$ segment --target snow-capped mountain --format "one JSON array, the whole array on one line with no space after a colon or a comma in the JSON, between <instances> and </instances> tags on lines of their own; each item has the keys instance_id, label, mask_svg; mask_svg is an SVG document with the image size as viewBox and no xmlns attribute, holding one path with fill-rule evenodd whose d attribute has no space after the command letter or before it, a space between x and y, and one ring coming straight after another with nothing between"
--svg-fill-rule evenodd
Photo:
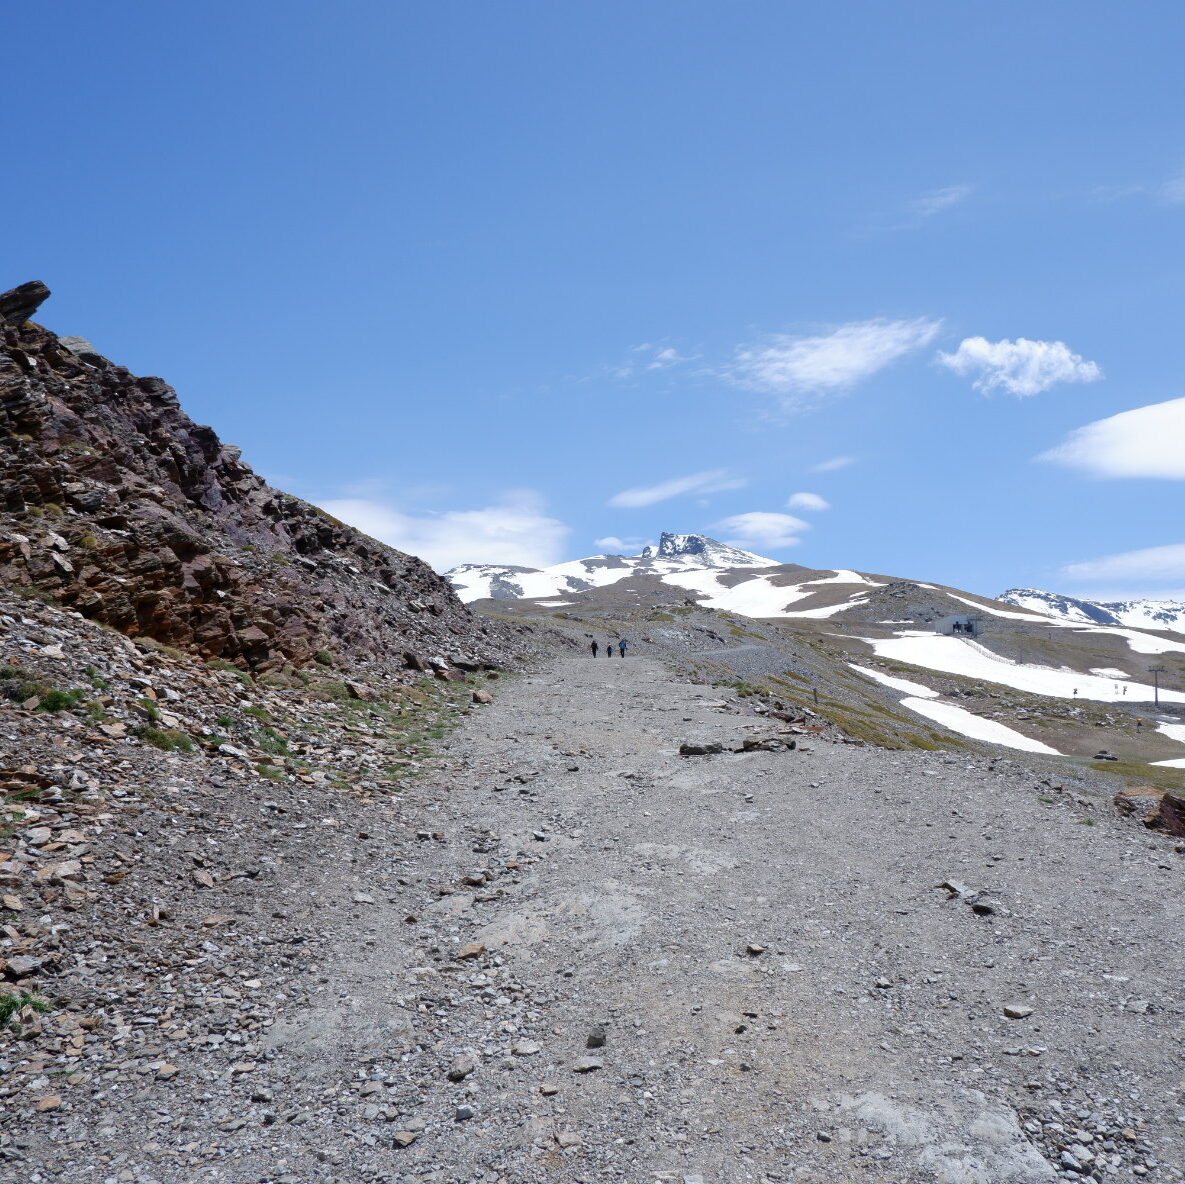
<instances>
[{"instance_id":1,"label":"snow-capped mountain","mask_svg":"<svg viewBox=\"0 0 1185 1184\"><path fill-rule=\"evenodd\" d=\"M464 602L485 598L505 599L568 595L618 582L636 575L668 576L688 571L778 567L778 562L699 534L676 534L664 532L657 547L648 545L638 556L598 555L537 569L507 565L463 564L445 573Z\"/></svg>"},{"instance_id":2,"label":"snow-capped mountain","mask_svg":"<svg viewBox=\"0 0 1185 1184\"><path fill-rule=\"evenodd\" d=\"M646 576L704 607L730 610L756 617L827 617L865 603L871 591L882 587L885 581L847 570L815 570L779 562L701 535L664 533L657 546L648 546L637 556L599 555L538 569L508 566L465 564L445 573L464 602L482 599L537 599L544 607L576 603L584 593Z\"/></svg>"},{"instance_id":3,"label":"snow-capped mountain","mask_svg":"<svg viewBox=\"0 0 1185 1184\"><path fill-rule=\"evenodd\" d=\"M1013 588L999 595L996 599L1041 614L1068 621L1094 624L1115 625L1144 629L1171 631L1185 633L1185 602L1147 599L1123 601L1097 602L1036 589Z\"/></svg>"}]
</instances>

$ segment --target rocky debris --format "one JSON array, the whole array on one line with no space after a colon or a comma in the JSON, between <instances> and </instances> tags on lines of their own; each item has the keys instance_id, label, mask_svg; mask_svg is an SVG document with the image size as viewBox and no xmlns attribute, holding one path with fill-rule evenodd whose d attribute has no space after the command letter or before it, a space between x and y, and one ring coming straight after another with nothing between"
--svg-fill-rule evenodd
<instances>
[{"instance_id":1,"label":"rocky debris","mask_svg":"<svg viewBox=\"0 0 1185 1184\"><path fill-rule=\"evenodd\" d=\"M160 378L142 378L92 352L78 352L51 332L25 319L49 293L37 283L0 295L0 583L34 593L134 636L262 672L315 663L354 671L409 651L442 653L444 678L463 661L470 668L506 663L517 652L530 650L529 630L475 617L459 602L450 585L420 561L369 538L307 503L267 486L210 428L197 425L182 411L174 391Z\"/></svg>"},{"instance_id":2,"label":"rocky debris","mask_svg":"<svg viewBox=\"0 0 1185 1184\"><path fill-rule=\"evenodd\" d=\"M67 1121L91 1104L132 1110L145 1091L164 1107L191 1091L225 1094L207 1122L187 1126L216 1141L256 1123L291 1125L303 1120L291 1109L247 1111L234 1096L240 1083L251 1083L250 1101L265 1108L281 1094L265 1080L282 1020L318 995L314 965L331 964L337 938L333 909L376 909L397 882L400 859L383 863L380 852L415 845L414 832L399 816L398 794L436 758L422 737L468 714L475 673L457 683L378 672L348 685L326 672L302 678L250 674L136 642L52 606L0 592L0 921L0 1094L11 1114ZM0 1135L0 1160L30 1166L22 1143ZM110 1146L98 1163L117 1163L122 1153ZM344 887L329 875L348 868Z\"/></svg>"},{"instance_id":3,"label":"rocky debris","mask_svg":"<svg viewBox=\"0 0 1185 1184\"><path fill-rule=\"evenodd\" d=\"M1146 828L1185 839L1185 797L1148 786L1127 787L1114 796L1114 805L1122 816L1138 816Z\"/></svg>"}]
</instances>

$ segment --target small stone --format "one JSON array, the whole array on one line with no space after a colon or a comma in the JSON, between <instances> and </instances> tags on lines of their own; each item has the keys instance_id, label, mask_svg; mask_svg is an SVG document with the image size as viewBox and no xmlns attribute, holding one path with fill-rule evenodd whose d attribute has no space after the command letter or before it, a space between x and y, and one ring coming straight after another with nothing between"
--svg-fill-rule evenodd
<instances>
[{"instance_id":1,"label":"small stone","mask_svg":"<svg viewBox=\"0 0 1185 1184\"><path fill-rule=\"evenodd\" d=\"M759 944L751 943L746 946L746 953L750 956L758 956L764 953L767 947Z\"/></svg>"},{"instance_id":2,"label":"small stone","mask_svg":"<svg viewBox=\"0 0 1185 1184\"><path fill-rule=\"evenodd\" d=\"M167 1062L160 1065L156 1073L157 1079L166 1081L171 1080L177 1077L180 1071L177 1065Z\"/></svg>"},{"instance_id":3,"label":"small stone","mask_svg":"<svg viewBox=\"0 0 1185 1184\"><path fill-rule=\"evenodd\" d=\"M590 1031L586 1039L586 1047L592 1049L604 1047L607 1037L606 1029L602 1027L597 1027Z\"/></svg>"},{"instance_id":4,"label":"small stone","mask_svg":"<svg viewBox=\"0 0 1185 1184\"><path fill-rule=\"evenodd\" d=\"M880 989L889 989L893 985L890 979L884 977L880 977L875 981L875 986Z\"/></svg>"},{"instance_id":5,"label":"small stone","mask_svg":"<svg viewBox=\"0 0 1185 1184\"><path fill-rule=\"evenodd\" d=\"M1007 1018L1014 1019L1023 1019L1033 1014L1034 1009L1030 1006L1021 1004L1010 1004L1003 1007L1003 1013Z\"/></svg>"},{"instance_id":6,"label":"small stone","mask_svg":"<svg viewBox=\"0 0 1185 1184\"><path fill-rule=\"evenodd\" d=\"M54 1094L42 1096L36 1100L35 1107L36 1112L46 1112L56 1110L61 1106L61 1096Z\"/></svg>"},{"instance_id":7,"label":"small stone","mask_svg":"<svg viewBox=\"0 0 1185 1184\"><path fill-rule=\"evenodd\" d=\"M539 1093L543 1096L550 1097L559 1093L559 1087L551 1083L544 1083L539 1086Z\"/></svg>"},{"instance_id":8,"label":"small stone","mask_svg":"<svg viewBox=\"0 0 1185 1184\"><path fill-rule=\"evenodd\" d=\"M454 1117L456 1122L460 1122L470 1120L476 1116L476 1111L472 1105L463 1104L456 1108Z\"/></svg>"},{"instance_id":9,"label":"small stone","mask_svg":"<svg viewBox=\"0 0 1185 1184\"><path fill-rule=\"evenodd\" d=\"M583 1057L574 1062L571 1070L576 1073L584 1074L598 1070L604 1067L603 1061L597 1058L591 1057Z\"/></svg>"},{"instance_id":10,"label":"small stone","mask_svg":"<svg viewBox=\"0 0 1185 1184\"><path fill-rule=\"evenodd\" d=\"M353 902L361 904L375 904L375 897L367 893L359 892L353 893Z\"/></svg>"},{"instance_id":11,"label":"small stone","mask_svg":"<svg viewBox=\"0 0 1185 1184\"><path fill-rule=\"evenodd\" d=\"M567 1148L581 1145L582 1141L581 1137L574 1132L565 1130L558 1132L555 1136L556 1143L562 1148Z\"/></svg>"},{"instance_id":12,"label":"small stone","mask_svg":"<svg viewBox=\"0 0 1185 1184\"><path fill-rule=\"evenodd\" d=\"M542 1051L541 1045L532 1041L522 1041L515 1044L511 1050L514 1055L519 1056L531 1056L536 1055Z\"/></svg>"},{"instance_id":13,"label":"small stone","mask_svg":"<svg viewBox=\"0 0 1185 1184\"><path fill-rule=\"evenodd\" d=\"M470 1056L459 1056L452 1061L447 1073L448 1079L455 1082L459 1082L477 1070L477 1064L474 1058Z\"/></svg>"},{"instance_id":14,"label":"small stone","mask_svg":"<svg viewBox=\"0 0 1185 1184\"><path fill-rule=\"evenodd\" d=\"M405 1148L414 1143L419 1135L415 1132L406 1130L402 1130L394 1133L392 1137L393 1142L397 1147Z\"/></svg>"},{"instance_id":15,"label":"small stone","mask_svg":"<svg viewBox=\"0 0 1185 1184\"><path fill-rule=\"evenodd\" d=\"M823 1143L828 1143L832 1141L832 1138L831 1134L825 1131L820 1130L816 1132L816 1140Z\"/></svg>"},{"instance_id":16,"label":"small stone","mask_svg":"<svg viewBox=\"0 0 1185 1184\"><path fill-rule=\"evenodd\" d=\"M17 955L7 960L6 971L11 977L20 978L34 974L42 967L44 959L27 955Z\"/></svg>"},{"instance_id":17,"label":"small stone","mask_svg":"<svg viewBox=\"0 0 1185 1184\"><path fill-rule=\"evenodd\" d=\"M478 958L485 952L486 948L482 943L467 943L460 948L454 956L454 960L472 960Z\"/></svg>"}]
</instances>

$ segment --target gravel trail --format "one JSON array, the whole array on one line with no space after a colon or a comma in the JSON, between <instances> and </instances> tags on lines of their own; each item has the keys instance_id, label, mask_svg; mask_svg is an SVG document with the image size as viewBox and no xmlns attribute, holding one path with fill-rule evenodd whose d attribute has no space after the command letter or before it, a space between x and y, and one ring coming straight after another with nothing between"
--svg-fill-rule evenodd
<instances>
[{"instance_id":1,"label":"gravel trail","mask_svg":"<svg viewBox=\"0 0 1185 1184\"><path fill-rule=\"evenodd\" d=\"M412 787L398 813L420 835L364 876L349 864L326 868L314 907L338 937L311 993L283 1007L256 1068L233 1084L242 1120L217 1161L153 1159L152 1172L62 1174L76 1181L388 1181L731 1184L738 1181L892 1184L1013 1184L1064 1179L1185 1179L1185 1074L1181 1067L1183 947L1179 937L1181 857L1170 841L1111 818L1104 800L1058 789L1057 765L972 754L891 752L800 737L798 750L680 757L679 744L774 736L784 725L746 715L731 693L681 682L657 660L558 659L538 674L500 682L498 696L447 742L447 770Z\"/></svg>"}]
</instances>

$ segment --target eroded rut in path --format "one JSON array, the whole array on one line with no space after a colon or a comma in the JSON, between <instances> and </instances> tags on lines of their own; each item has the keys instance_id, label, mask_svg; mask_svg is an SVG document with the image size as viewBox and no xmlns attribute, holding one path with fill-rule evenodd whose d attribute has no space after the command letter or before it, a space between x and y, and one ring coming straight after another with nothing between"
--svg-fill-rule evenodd
<instances>
[{"instance_id":1,"label":"eroded rut in path","mask_svg":"<svg viewBox=\"0 0 1185 1184\"><path fill-rule=\"evenodd\" d=\"M330 870L319 908L341 939L315 993L273 1027L253 1088L273 1094L279 1121L239 1129L221 1161L152 1178L212 1181L615 1181L1005 1184L1068 1178L1181 1179L1180 944L1176 939L1180 857L1115 821L1085 828L1079 812L1044 801L1035 774L1014 760L940 753L905 754L807 740L803 750L679 757L679 742L771 735L781 726L740 714L730 694L681 682L657 661L568 659L530 677L502 682L498 700L450 740L448 770L410 790L400 816L424 835L365 878ZM993 911L980 913L939 885L952 880L984 891Z\"/></svg>"}]
</instances>

